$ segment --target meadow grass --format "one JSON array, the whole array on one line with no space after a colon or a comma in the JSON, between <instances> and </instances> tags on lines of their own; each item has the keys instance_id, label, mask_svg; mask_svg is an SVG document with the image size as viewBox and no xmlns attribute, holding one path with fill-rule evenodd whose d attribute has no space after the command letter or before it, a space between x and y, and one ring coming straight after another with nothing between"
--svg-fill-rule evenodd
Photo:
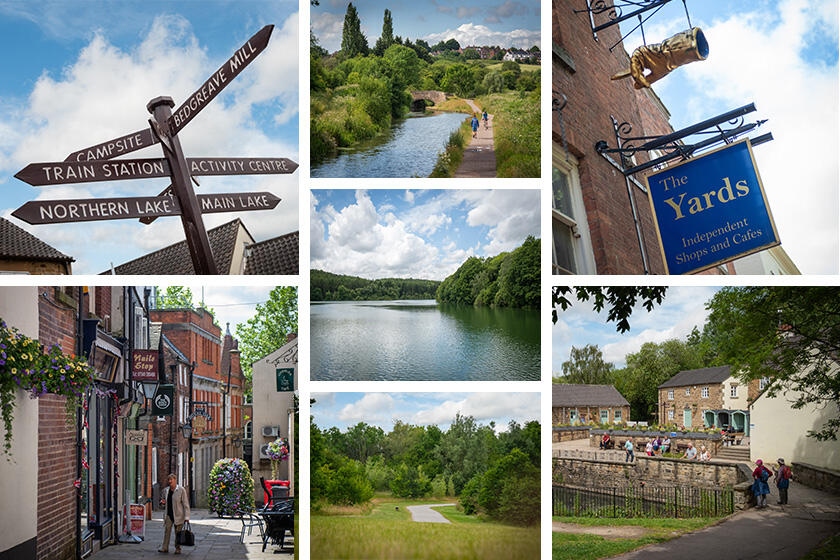
<instances>
[{"instance_id":1,"label":"meadow grass","mask_svg":"<svg viewBox=\"0 0 840 560\"><path fill-rule=\"evenodd\" d=\"M462 99L454 96L447 99L441 104L430 107L430 109L438 111L453 112L472 113L472 108Z\"/></svg>"},{"instance_id":2,"label":"meadow grass","mask_svg":"<svg viewBox=\"0 0 840 560\"><path fill-rule=\"evenodd\" d=\"M538 90L530 93L511 91L477 97L476 102L480 108L493 115L494 145L497 167L497 177L540 177L540 109L539 104L540 94Z\"/></svg>"},{"instance_id":3,"label":"meadow grass","mask_svg":"<svg viewBox=\"0 0 840 560\"><path fill-rule=\"evenodd\" d=\"M445 524L412 522L409 517L398 519L389 519L382 517L336 517L312 515L310 527L310 545L313 558L356 559L436 559L469 560L483 558L506 559L539 558L540 544L540 527L522 528L492 523L459 523Z\"/></svg>"}]
</instances>

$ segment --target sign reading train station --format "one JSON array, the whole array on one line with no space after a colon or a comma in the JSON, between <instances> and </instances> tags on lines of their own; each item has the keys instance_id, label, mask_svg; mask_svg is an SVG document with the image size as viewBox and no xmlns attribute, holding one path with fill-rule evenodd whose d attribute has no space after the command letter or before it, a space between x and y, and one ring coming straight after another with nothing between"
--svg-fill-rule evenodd
<instances>
[{"instance_id":1,"label":"sign reading train station","mask_svg":"<svg viewBox=\"0 0 840 560\"><path fill-rule=\"evenodd\" d=\"M697 272L780 244L778 235L755 162L749 139L744 139L687 161L650 174L645 177L667 274L688 274Z\"/></svg>"},{"instance_id":2,"label":"sign reading train station","mask_svg":"<svg viewBox=\"0 0 840 560\"><path fill-rule=\"evenodd\" d=\"M267 47L274 25L266 25L248 40L197 90L173 112L174 102L170 97L157 97L149 102L147 109L152 115L147 128L70 153L63 162L31 163L14 176L33 186L45 186L118 180L168 178L171 183L157 196L79 200L35 200L26 203L11 214L31 224L43 224L136 218L147 224L162 216L180 216L196 274L214 274L218 272L202 217L204 213L268 210L275 208L281 199L269 192L234 193L196 195L192 186L198 176L228 175L291 174L299 165L288 158L272 157L185 157L177 134ZM146 159L113 159L158 143L162 145L163 157Z\"/></svg>"}]
</instances>

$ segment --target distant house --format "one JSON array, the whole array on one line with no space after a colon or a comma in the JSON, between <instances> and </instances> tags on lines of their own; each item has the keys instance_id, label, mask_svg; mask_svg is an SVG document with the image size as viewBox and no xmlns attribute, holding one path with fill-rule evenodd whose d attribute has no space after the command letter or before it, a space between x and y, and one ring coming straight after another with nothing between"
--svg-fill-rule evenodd
<instances>
[{"instance_id":1,"label":"distant house","mask_svg":"<svg viewBox=\"0 0 840 560\"><path fill-rule=\"evenodd\" d=\"M297 275L299 266L299 232L293 232L263 241L256 242L239 218L207 231L212 251L220 274L271 275ZM195 274L186 241L182 241L117 266L101 274L132 274L141 275L164 274Z\"/></svg>"},{"instance_id":2,"label":"distant house","mask_svg":"<svg viewBox=\"0 0 840 560\"><path fill-rule=\"evenodd\" d=\"M72 273L71 264L76 259L64 254L8 220L0 217L0 272L7 273L67 275Z\"/></svg>"},{"instance_id":3,"label":"distant house","mask_svg":"<svg viewBox=\"0 0 840 560\"><path fill-rule=\"evenodd\" d=\"M503 61L509 61L520 62L529 58L533 55L530 52L519 49L509 49L503 58Z\"/></svg>"},{"instance_id":4,"label":"distant house","mask_svg":"<svg viewBox=\"0 0 840 560\"><path fill-rule=\"evenodd\" d=\"M688 428L732 428L749 436L750 420L749 404L757 397L760 390L764 388L762 381L756 380L746 383L732 376L729 365L715 367L681 371L659 386L658 413L660 424L676 424Z\"/></svg>"},{"instance_id":5,"label":"distant house","mask_svg":"<svg viewBox=\"0 0 840 560\"><path fill-rule=\"evenodd\" d=\"M614 386L609 385L552 383L552 421L553 425L562 424L571 424L592 422L605 424L610 423L625 423L629 420L630 412L630 404L618 391Z\"/></svg>"}]
</instances>

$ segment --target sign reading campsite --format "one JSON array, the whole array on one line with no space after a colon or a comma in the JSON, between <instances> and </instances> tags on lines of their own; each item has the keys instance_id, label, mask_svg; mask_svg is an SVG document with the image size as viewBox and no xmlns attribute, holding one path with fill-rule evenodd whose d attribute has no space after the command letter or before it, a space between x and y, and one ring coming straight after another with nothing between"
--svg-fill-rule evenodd
<instances>
[{"instance_id":1,"label":"sign reading campsite","mask_svg":"<svg viewBox=\"0 0 840 560\"><path fill-rule=\"evenodd\" d=\"M150 100L146 108L152 115L147 128L70 153L62 162L31 163L14 176L33 186L43 186L121 180L168 178L171 184L156 196L78 200L35 200L26 203L11 214L30 224L46 224L136 218L147 224L162 216L180 216L195 272L199 274L217 274L217 268L202 217L206 213L271 210L282 200L270 192L235 193L195 195L192 184L197 176L291 174L299 165L288 158L274 157L185 157L177 134L266 48L274 25L266 25L248 40L197 90L173 112L174 102L171 98L163 96ZM164 157L145 159L122 159L118 157L160 143ZM134 378L140 380L150 373L138 368ZM142 356L137 364L143 366Z\"/></svg>"},{"instance_id":2,"label":"sign reading campsite","mask_svg":"<svg viewBox=\"0 0 840 560\"><path fill-rule=\"evenodd\" d=\"M701 271L725 262L781 244L778 236L754 159L749 139L744 139L699 157L651 174L645 178L667 274L688 274Z\"/></svg>"}]
</instances>

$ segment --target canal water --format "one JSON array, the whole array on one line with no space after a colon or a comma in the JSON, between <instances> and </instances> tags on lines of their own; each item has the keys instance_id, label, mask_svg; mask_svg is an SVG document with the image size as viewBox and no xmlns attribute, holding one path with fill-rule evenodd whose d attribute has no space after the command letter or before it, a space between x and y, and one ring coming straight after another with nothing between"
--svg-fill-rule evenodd
<instances>
[{"instance_id":1,"label":"canal water","mask_svg":"<svg viewBox=\"0 0 840 560\"><path fill-rule=\"evenodd\" d=\"M497 309L437 303L433 300L312 303L310 310L311 332L311 380L540 380L540 333L539 312L535 310Z\"/></svg>"},{"instance_id":2,"label":"canal water","mask_svg":"<svg viewBox=\"0 0 840 560\"><path fill-rule=\"evenodd\" d=\"M434 168L439 153L443 151L450 135L467 118L467 114L459 113L434 112L430 113L410 113L408 117L392 125L390 131L370 141L352 149L342 150L319 164L312 164L311 177L390 177L395 178L428 177Z\"/></svg>"}]
</instances>

